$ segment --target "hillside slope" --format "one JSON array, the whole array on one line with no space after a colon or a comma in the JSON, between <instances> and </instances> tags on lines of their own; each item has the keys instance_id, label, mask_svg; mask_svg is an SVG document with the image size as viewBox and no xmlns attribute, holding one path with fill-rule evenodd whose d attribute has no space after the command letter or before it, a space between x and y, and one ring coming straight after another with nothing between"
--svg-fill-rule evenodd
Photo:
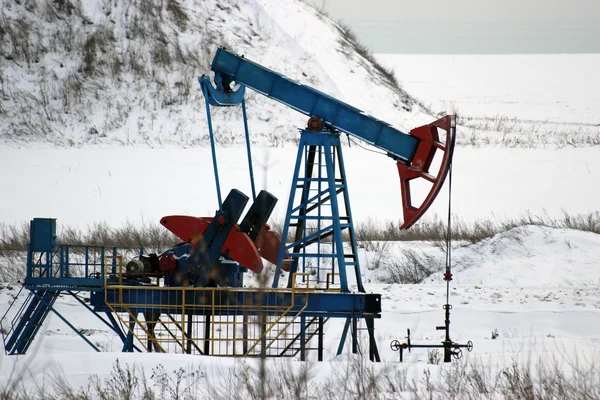
<instances>
[{"instance_id":1,"label":"hillside slope","mask_svg":"<svg viewBox=\"0 0 600 400\"><path fill-rule=\"evenodd\" d=\"M361 53L365 53L348 32L325 16L298 0L197 0L182 2L174 0L30 0L18 2L4 2L0 14L0 97L0 140L6 144L29 147L33 145L78 146L94 144L110 144L158 147L208 145L204 102L196 78L209 70L209 66L217 46L224 46L303 83L313 86L406 130L433 120ZM305 126L305 116L250 92L247 99L253 141L273 147L297 138L296 127ZM239 108L215 110L217 139L223 145L235 145L243 141Z\"/></svg>"}]
</instances>

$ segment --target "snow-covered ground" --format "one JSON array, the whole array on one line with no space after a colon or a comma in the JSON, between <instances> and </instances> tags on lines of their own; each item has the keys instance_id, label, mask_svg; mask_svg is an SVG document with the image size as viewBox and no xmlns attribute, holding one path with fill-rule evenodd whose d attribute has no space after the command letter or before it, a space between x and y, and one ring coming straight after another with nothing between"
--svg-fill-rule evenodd
<instances>
[{"instance_id":1,"label":"snow-covered ground","mask_svg":"<svg viewBox=\"0 0 600 400\"><path fill-rule=\"evenodd\" d=\"M486 371L507 366L514 362L535 365L540 359L550 361L553 356L565 368L576 359L583 367L599 360L600 278L600 237L594 234L536 227L525 227L504 233L480 243L456 249L455 281L451 283L450 300L452 306L452 338L461 343L472 340L475 346L473 352L465 355L471 362L481 362ZM40 384L43 376L64 375L72 385L86 384L91 375L107 378L117 357L123 364L143 366L147 373L161 363L169 372L184 366L188 370L199 368L208 374L213 385L225 384L229 372L246 368L240 359L222 359L198 356L154 354L119 354L120 342L103 324L70 297L58 299L57 308L79 329L85 328L88 339L109 353L96 353L52 313L26 356L3 357L0 363L1 379L5 382L13 371ZM389 344L394 338L404 342L406 329L411 329L413 344L438 343L442 337L435 327L443 324L444 316L441 306L445 300L446 287L440 277L433 276L427 284L407 285L377 283L385 272L366 262L382 255L361 250L366 290L382 294L382 318L376 321L376 337L384 368L397 368L398 353L391 350ZM313 366L319 379L326 379L349 358L334 356L343 326L342 321L329 321L326 326L325 364ZM417 349L406 355L403 367L410 378L420 383L424 368L432 369L435 376L449 367L428 365L426 350ZM386 252L386 260L401 257L402 250L410 249L434 254L442 252L423 243L394 243ZM17 285L3 285L0 294L1 312L17 291ZM268 368L281 368L277 361L271 360Z\"/></svg>"},{"instance_id":2,"label":"snow-covered ground","mask_svg":"<svg viewBox=\"0 0 600 400\"><path fill-rule=\"evenodd\" d=\"M600 125L600 117L597 111L600 106L600 76L595 72L600 64L600 54L492 55L424 55L378 54L377 58L394 69L404 89L413 94L425 103L450 110L454 108L465 117L505 117L542 123L551 122L576 125Z\"/></svg>"},{"instance_id":3,"label":"snow-covered ground","mask_svg":"<svg viewBox=\"0 0 600 400\"><path fill-rule=\"evenodd\" d=\"M538 147L542 144L552 144L568 148L600 144L600 118L597 111L600 106L600 95L597 89L600 85L600 77L595 72L600 64L600 54L500 55L406 55L378 54L377 59L394 70L402 87L435 111L439 110L459 114L463 132L458 143L475 146L498 144L509 147Z\"/></svg>"},{"instance_id":4,"label":"snow-covered ground","mask_svg":"<svg viewBox=\"0 0 600 400\"><path fill-rule=\"evenodd\" d=\"M165 95L146 81L125 74L123 82L115 83L101 75L85 83L83 99L77 107L64 109L56 98L45 107L56 118L47 120L43 110L32 116L18 113L20 103L8 95L36 102L27 93L45 72L20 60L3 71L5 82L0 128L4 145L0 149L0 185L3 191L0 222L17 225L34 217L57 217L60 224L83 228L98 220L117 226L128 220L135 224L171 214L212 215L217 206L201 96L193 81L186 102L172 93L175 103L170 109L161 107ZM441 56L377 55L385 64L394 68L404 89L435 111L458 109L462 122L453 173L453 212L457 219L468 221L515 218L525 213L551 216L595 212L600 202L599 80L600 55ZM454 253L455 273L451 287L452 339L461 342L472 340L476 346L469 356L488 365L556 356L560 360L573 359L575 354L600 363L600 236L591 233L529 226L507 231L477 244L456 246ZM373 70L363 59L339 44L335 27L298 1L233 1L222 10L215 2L190 2L191 26L199 26L199 15L213 15L209 29L221 29L224 39L255 60L342 99L406 130L435 119L427 111L373 78ZM91 374L107 375L115 359L143 365L148 371L161 362L169 370L188 365L201 365L220 379L217 372L240 367L240 360L153 354L95 353L55 316L51 314L27 356L0 357L0 383L8 381L12 370L27 371L39 380L44 373L60 371L73 384L85 383ZM421 285L386 284L385 262L376 269L375 262L383 253L360 251L366 290L382 294L382 319L376 322L377 340L382 357L389 366L399 356L388 347L392 339L402 340L407 328L411 329L414 342L439 342L442 334L434 328L442 323L445 285L437 274ZM256 95L251 98L250 130L257 145L253 150L257 187L269 190L280 199L273 220L283 219L296 151L291 143L282 144L282 135L292 139L305 119ZM389 158L353 146L344 150L354 220L398 221L402 214L396 165ZM223 193L234 187L250 194L244 149L232 145L241 142L241 122L233 111L215 113L214 124L224 123L217 152ZM79 328L88 329L90 339L105 349L116 351L119 343L94 316L68 298L62 298L57 307ZM327 324L326 363L316 368L325 376L349 359L333 357L342 330L339 321ZM393 243L383 254L388 261L400 259L408 248L443 260L441 251L427 243ZM170 47L179 40L188 51L193 51L193 29L176 34L177 27L164 15ZM78 62L67 63L63 74L55 55L47 55L44 66L55 73L62 86L67 76L77 70ZM415 351L405 359L417 382L426 363L427 351ZM46 137L21 137L14 129L27 117L32 128L49 128ZM5 311L18 286L3 284L0 290L0 315ZM182 69L165 78L168 86L206 71ZM446 215L447 191L443 190L427 217ZM98 18L96 27L106 23L95 2L85 1L84 10ZM222 30L225 17L238 28ZM98 90L98 84L114 84L113 91ZM21 5L14 5L5 14L12 18ZM113 34L120 39L127 33L118 27ZM92 28L79 24L74 27L85 33ZM102 101L94 105L94 92ZM74 148L60 148L71 141Z\"/></svg>"}]
</instances>

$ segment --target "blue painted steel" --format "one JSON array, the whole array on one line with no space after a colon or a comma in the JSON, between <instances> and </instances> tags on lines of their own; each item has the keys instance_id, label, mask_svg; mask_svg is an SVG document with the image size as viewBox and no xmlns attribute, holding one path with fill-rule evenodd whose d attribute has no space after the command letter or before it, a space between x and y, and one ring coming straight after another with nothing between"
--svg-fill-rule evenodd
<instances>
[{"instance_id":1,"label":"blue painted steel","mask_svg":"<svg viewBox=\"0 0 600 400\"><path fill-rule=\"evenodd\" d=\"M357 355L358 351L358 331L357 320L356 316L351 318L352 332L352 353Z\"/></svg>"},{"instance_id":2,"label":"blue painted steel","mask_svg":"<svg viewBox=\"0 0 600 400\"><path fill-rule=\"evenodd\" d=\"M354 233L354 224L350 204L350 199L346 181L345 165L343 159L343 155L340 142L337 146L338 151L336 153L338 156L339 171L344 188L341 194L343 195L347 215L346 216L348 223L341 225L348 228L350 233L349 237L350 239L350 246L356 256L354 263L356 264L354 269L357 286L359 292L365 292L362 280L362 275L360 271L357 247L356 235ZM335 198L335 194L333 191L330 196ZM351 265L352 263L345 262L347 265ZM339 219L336 220L339 224Z\"/></svg>"},{"instance_id":3,"label":"blue painted steel","mask_svg":"<svg viewBox=\"0 0 600 400\"><path fill-rule=\"evenodd\" d=\"M104 274L109 272L104 269L105 254L116 254L116 248L98 247L101 263L98 267L99 274L97 278L85 278L69 277L69 266L77 265L69 260L69 246L59 246L56 252L59 266L50 254L48 264L39 270L39 264L33 264L31 250L28 255L28 274L26 287L31 291L30 296L17 315L16 322L5 340L5 349L10 354L24 354L31 343L50 310L54 312L95 350L100 351L91 342L54 308L53 304L61 290L67 290L71 295L73 290L83 290L90 291L90 307L78 300L90 311L107 313L108 321L96 314L101 320L117 333L123 342L123 351L141 351L134 346L132 334L124 334L105 302L105 294L108 302L113 305L117 303L127 304L131 312L158 311L177 315L185 304L186 311L195 315L204 315L213 311L213 302L221 306L229 304L233 307L218 307L217 314L228 315L259 314L270 307L274 307L280 310L287 309L291 313L302 313L303 318L309 317L348 318L349 316L379 318L381 311L380 295L359 293L268 291L258 289L248 291L216 290L214 295L210 292L187 290L166 290L144 285L137 281L125 280L125 285L138 285L124 289L104 288ZM227 221L233 223L238 219L248 198L240 192L234 191L223 204L223 215ZM86 255L85 262L78 264L85 268L85 276L92 276L87 269L92 266L89 248L83 247L81 253ZM107 281L117 284L116 276L109 276ZM257 198L265 197L265 193L261 193ZM126 311L117 306L116 311ZM239 303L250 307L238 307ZM132 331L135 323L130 321ZM44 253L40 253L43 260Z\"/></svg>"},{"instance_id":4,"label":"blue painted steel","mask_svg":"<svg viewBox=\"0 0 600 400\"><path fill-rule=\"evenodd\" d=\"M219 210L222 208L222 202L220 186L217 163L215 146L214 141L214 135L212 125L208 88L211 87L210 82L208 85L202 84L206 81L201 78L200 81L201 88L203 92L205 98L207 118L211 148L212 157L213 165L213 169L215 180Z\"/></svg>"},{"instance_id":5,"label":"blue painted steel","mask_svg":"<svg viewBox=\"0 0 600 400\"><path fill-rule=\"evenodd\" d=\"M53 311L61 320L97 352L101 351L84 335L55 309L53 305L55 301L58 296L59 292L55 292L47 291L48 295L41 295L37 292L33 292L35 296L39 299L40 303L43 303L46 309L45 313L47 314L49 310ZM43 323L43 318L37 327L36 332ZM33 336L32 338L29 340L33 340Z\"/></svg>"},{"instance_id":6,"label":"blue painted steel","mask_svg":"<svg viewBox=\"0 0 600 400\"><path fill-rule=\"evenodd\" d=\"M232 106L239 105L243 100L245 92L245 86L239 85L232 89L228 85L224 85L223 78L220 76L215 76L216 87L213 86L208 76L204 75L198 79L206 98L212 106Z\"/></svg>"},{"instance_id":7,"label":"blue painted steel","mask_svg":"<svg viewBox=\"0 0 600 400\"><path fill-rule=\"evenodd\" d=\"M128 333L125 340L122 348L122 352L133 352L134 348L133 342L134 338L133 336L133 332L135 328L135 324L134 322L130 322L129 324L129 328Z\"/></svg>"},{"instance_id":8,"label":"blue painted steel","mask_svg":"<svg viewBox=\"0 0 600 400\"><path fill-rule=\"evenodd\" d=\"M100 316L100 314L95 312L91 307L78 297L74 292L68 291L68 293L78 301L86 309L91 312L100 320L118 335L123 342L125 339L124 334L115 320L111 313L106 313L109 320L109 322Z\"/></svg>"},{"instance_id":9,"label":"blue painted steel","mask_svg":"<svg viewBox=\"0 0 600 400\"><path fill-rule=\"evenodd\" d=\"M52 290L32 290L26 302L27 305L23 313L19 312L17 316L19 320L17 324L12 331L8 339L5 343L5 351L9 354L25 354L32 343L49 312L52 311L95 350L101 351L92 343L77 329L52 306L58 297L60 291Z\"/></svg>"},{"instance_id":10,"label":"blue painted steel","mask_svg":"<svg viewBox=\"0 0 600 400\"><path fill-rule=\"evenodd\" d=\"M29 303L23 314L20 317L19 321L9 337L6 343L5 351L9 354L24 354L31 344L44 321L52 305L58 296L58 292L43 291L32 291L33 296L28 297Z\"/></svg>"},{"instance_id":11,"label":"blue painted steel","mask_svg":"<svg viewBox=\"0 0 600 400\"><path fill-rule=\"evenodd\" d=\"M247 119L246 109L244 99L241 103L245 134L247 151L248 161L249 166L250 180L252 195L252 199L256 201L256 195L254 179L252 160L249 133Z\"/></svg>"},{"instance_id":12,"label":"blue painted steel","mask_svg":"<svg viewBox=\"0 0 600 400\"><path fill-rule=\"evenodd\" d=\"M112 326L111 328L116 332L121 339L124 344L125 344L126 340L126 336L121 328L120 324L117 321L114 317L112 313L112 312L109 311L105 312ZM93 309L92 312L96 313Z\"/></svg>"},{"instance_id":13,"label":"blue painted steel","mask_svg":"<svg viewBox=\"0 0 600 400\"><path fill-rule=\"evenodd\" d=\"M235 106L241 104L245 134L252 194L253 201L256 199L256 195L252 162L248 124L244 98L245 88L243 85L235 85L234 89L229 88L231 82L219 75L215 76L216 87L213 86L208 76L204 75L198 79L205 99L208 124L213 160L213 166L219 204L219 208L221 208L221 194L218 173L214 140L214 135L210 110L210 106Z\"/></svg>"},{"instance_id":14,"label":"blue painted steel","mask_svg":"<svg viewBox=\"0 0 600 400\"><path fill-rule=\"evenodd\" d=\"M302 229L301 235L297 233L294 241L290 244L283 243L279 251L273 287L278 287L281 268L284 257L292 259L289 276L288 287L292 285L293 274L299 270L301 258L304 273L306 258L324 258L336 260L339 272L341 292L348 292L347 268L351 266L355 273L358 290L364 292L357 254L346 179L343 164L340 136L326 131L318 132L302 130L301 135L282 237L286 238L292 225L296 225L296 230ZM333 235L333 248L331 252L307 252L306 247L311 243L321 244L321 237ZM348 262L344 247L342 231L347 229L354 240L350 241L352 260ZM338 194L343 194L346 223L341 223L340 206L338 202ZM313 160L317 151L319 158L317 165L317 178L313 177L314 172L308 157L312 153ZM318 230L306 235L306 224L308 220L317 222ZM317 194L309 198L310 182L318 182ZM322 215L321 206L328 201L331 215ZM295 206L297 189L303 189L299 205ZM326 168L324 177L321 170L322 160ZM308 215L316 209L317 215ZM321 184L326 185L325 189L320 188ZM336 169L340 177L336 179ZM340 157L337 161L336 154Z\"/></svg>"},{"instance_id":15,"label":"blue painted steel","mask_svg":"<svg viewBox=\"0 0 600 400\"><path fill-rule=\"evenodd\" d=\"M344 255L343 239L340 218L334 216L339 216L339 210L336 189L339 187L343 187L344 191L346 190L346 182L342 182L343 186L335 184L335 174L333 164L333 159L331 146L325 146L323 147L326 164L326 169L329 183L330 199L329 199L333 216L334 245L335 249L334 250L338 256L338 264L342 291L349 291L346 273L346 263ZM336 146L341 149L341 145L339 141L339 135L333 135L337 140ZM360 277L360 271L358 271L356 276ZM359 269L358 264L355 269ZM353 254L357 254L356 250ZM360 291L364 292L364 288Z\"/></svg>"},{"instance_id":16,"label":"blue painted steel","mask_svg":"<svg viewBox=\"0 0 600 400\"><path fill-rule=\"evenodd\" d=\"M240 218L248 201L248 197L238 190L232 189L208 226L202 236L203 243L193 246L189 243L174 247L163 252L163 255L169 253L175 258L177 265L177 273L165 277L165 286L177 286L192 285L198 287L221 285L219 286L234 286L238 287L243 285L243 273L247 268L236 263L223 262L219 261L222 256L221 250L231 230ZM209 277L213 276L214 280L209 281ZM211 272L215 269L216 273Z\"/></svg>"},{"instance_id":17,"label":"blue painted steel","mask_svg":"<svg viewBox=\"0 0 600 400\"><path fill-rule=\"evenodd\" d=\"M255 242L261 230L268 220L277 203L278 199L270 193L265 190L261 190L255 200L242 220L239 224L239 231L247 233L251 241Z\"/></svg>"},{"instance_id":18,"label":"blue painted steel","mask_svg":"<svg viewBox=\"0 0 600 400\"><path fill-rule=\"evenodd\" d=\"M26 288L30 290L48 289L53 290L79 290L102 291L104 285L105 261L106 253L115 256L120 249L116 247L90 246L78 246L58 245L54 251L47 251L40 254L34 254L31 246L28 247L27 262L27 270L25 282ZM71 247L79 249L84 255L84 262L70 261ZM92 249L99 254L98 262L92 262L90 255ZM117 274L117 261L114 257L111 262L113 275ZM137 249L142 255L144 249Z\"/></svg>"},{"instance_id":19,"label":"blue painted steel","mask_svg":"<svg viewBox=\"0 0 600 400\"><path fill-rule=\"evenodd\" d=\"M300 318L301 322L300 323L300 349L301 361L305 361L306 359L306 317L303 313Z\"/></svg>"},{"instance_id":20,"label":"blue painted steel","mask_svg":"<svg viewBox=\"0 0 600 400\"><path fill-rule=\"evenodd\" d=\"M256 315L275 306L280 310L290 307L289 313L295 314L301 311L308 317L318 317L345 318L354 315L358 317L367 316L379 318L381 311L381 295L364 293L308 292L298 292L293 295L291 291L245 290L241 291L229 290L214 290L214 302L220 306L231 304L231 308L221 307L212 309L213 295L212 291L176 290L166 290L148 286L142 286L138 288L107 288L106 295L106 301L118 311L126 311L119 308L118 303L127 304L131 312L140 312L152 310L164 313L177 314L181 312L182 307L185 303L185 310L195 315L203 315L207 312L224 315L241 315L245 312ZM104 293L91 293L90 304L98 312L105 312L110 310L105 301ZM139 303L139 307L131 306ZM241 303L245 307L238 307Z\"/></svg>"},{"instance_id":21,"label":"blue painted steel","mask_svg":"<svg viewBox=\"0 0 600 400\"><path fill-rule=\"evenodd\" d=\"M279 279L281 272L282 264L285 256L286 247L285 240L288 236L290 227L290 220L294 210L294 200L298 178L300 174L300 169L304 156L305 149L303 145L302 146L304 134L301 134L301 145L299 145L297 154L295 167L286 215L286 221L285 221L282 233L282 242L278 254L278 258L272 286L276 289L279 285ZM298 258L294 258L289 271L296 271L298 267ZM302 219L299 215L297 218ZM301 203L300 209L303 205Z\"/></svg>"},{"instance_id":22,"label":"blue painted steel","mask_svg":"<svg viewBox=\"0 0 600 400\"><path fill-rule=\"evenodd\" d=\"M346 318L345 324L343 330L336 355L341 355L343 351L344 346L347 336L347 334L349 330L351 319L349 316L348 318Z\"/></svg>"},{"instance_id":23,"label":"blue painted steel","mask_svg":"<svg viewBox=\"0 0 600 400\"><path fill-rule=\"evenodd\" d=\"M34 218L30 223L30 245L33 252L52 252L56 244L56 219L44 218Z\"/></svg>"},{"instance_id":24,"label":"blue painted steel","mask_svg":"<svg viewBox=\"0 0 600 400\"><path fill-rule=\"evenodd\" d=\"M215 80L233 81L257 91L268 97L280 102L306 115L320 117L326 125L357 137L388 153L394 158L411 162L415 154L418 144L418 139L396 129L387 123L366 114L362 111L315 89L298 83L280 74L246 59L229 50L219 48L213 60L211 68L215 73Z\"/></svg>"},{"instance_id":25,"label":"blue painted steel","mask_svg":"<svg viewBox=\"0 0 600 400\"><path fill-rule=\"evenodd\" d=\"M14 354L16 351L15 347L27 323L31 318L34 313L37 306L37 301L32 292L30 292L27 298L18 311L13 321L13 325L18 320L17 324L9 328L9 331L5 337L4 346L5 344L5 352L9 354Z\"/></svg>"}]
</instances>

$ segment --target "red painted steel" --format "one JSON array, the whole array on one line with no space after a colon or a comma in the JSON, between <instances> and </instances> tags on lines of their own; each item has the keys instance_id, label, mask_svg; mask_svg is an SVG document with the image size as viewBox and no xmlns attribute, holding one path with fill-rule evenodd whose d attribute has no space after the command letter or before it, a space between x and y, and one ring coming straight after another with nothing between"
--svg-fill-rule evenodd
<instances>
[{"instance_id":1,"label":"red painted steel","mask_svg":"<svg viewBox=\"0 0 600 400\"><path fill-rule=\"evenodd\" d=\"M231 230L220 252L225 255L256 273L260 273L264 267L256 245L251 240L247 234L239 231L239 225L236 224ZM203 234L213 218L211 217L203 217L183 216L177 215L162 218L160 222L164 226L186 243L191 243L193 246Z\"/></svg>"},{"instance_id":2,"label":"red painted steel","mask_svg":"<svg viewBox=\"0 0 600 400\"><path fill-rule=\"evenodd\" d=\"M176 268L176 261L172 254L166 254L160 257L159 262L159 267L161 271L171 274Z\"/></svg>"},{"instance_id":3,"label":"red painted steel","mask_svg":"<svg viewBox=\"0 0 600 400\"><path fill-rule=\"evenodd\" d=\"M454 136L452 132L455 122L453 115L442 118L430 124L419 127L410 131L411 135L417 137L420 141L410 166L397 161L397 166L400 178L403 207L404 221L400 229L407 229L417 222L432 204L442 187L450 167L454 145ZM413 207L410 186L410 181L419 178L425 179L433 184L428 194L420 206ZM441 164L437 175L432 175L429 170L437 150L443 152ZM446 131L445 142L441 142L438 128Z\"/></svg>"},{"instance_id":4,"label":"red painted steel","mask_svg":"<svg viewBox=\"0 0 600 400\"><path fill-rule=\"evenodd\" d=\"M270 230L269 224L265 224L261 229L255 241L255 243L261 257L276 265L277 263L279 249L281 245L281 236ZM291 260L285 258L282 262L282 269L287 272L289 272ZM285 254L289 253L286 249Z\"/></svg>"}]
</instances>

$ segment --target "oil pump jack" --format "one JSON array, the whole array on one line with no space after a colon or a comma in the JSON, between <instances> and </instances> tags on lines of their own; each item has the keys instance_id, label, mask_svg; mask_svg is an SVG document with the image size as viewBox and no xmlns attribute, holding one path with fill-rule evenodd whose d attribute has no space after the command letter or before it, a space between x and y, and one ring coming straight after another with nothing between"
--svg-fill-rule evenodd
<instances>
[{"instance_id":1,"label":"oil pump jack","mask_svg":"<svg viewBox=\"0 0 600 400\"><path fill-rule=\"evenodd\" d=\"M31 293L5 335L5 351L9 354L24 354L48 314L52 310L96 350L96 346L54 309L54 302L61 292L75 296L78 291L90 291L90 305L84 304L122 339L123 350L176 351L198 354L260 356L305 356L310 339L317 338L318 360L323 358L323 326L330 317L346 319L336 354L341 354L349 330L352 338L352 352L358 352L358 320L365 320L369 338L369 355L372 360L380 360L374 334L374 322L381 314L381 295L366 292L362 280L340 136L345 134L383 151L395 163L399 176L404 221L400 229L410 228L424 214L439 193L451 166L456 126L454 116L447 116L405 133L362 111L315 89L299 83L224 48L219 48L210 66L215 78L203 75L199 80L205 101L218 204L214 217L166 216L159 221L183 242L158 254L143 255L143 250L122 268L122 251L114 246L98 248L100 263L89 263L89 247L84 247L85 262L78 264L80 271L74 274L75 264L70 258L74 246L56 245L56 220L36 218L31 223L25 288ZM308 116L307 126L301 131L285 222L281 236L271 231L267 222L277 202L275 196L263 189L256 195L249 133L244 96L248 88ZM250 198L235 188L222 200L211 107L241 107L253 203L240 221ZM264 259L276 265L271 288L245 288L243 277L248 270L260 275ZM429 190L421 204L412 204L411 183L417 180L429 182ZM458 345L449 339L449 311L447 307L445 350L452 352ZM282 270L288 273L288 284L280 285ZM248 331L252 324L260 326L256 335ZM352 293L349 278L354 280L357 290ZM437 155L440 161L433 171L433 160ZM316 280L316 286L310 288L309 279ZM231 325L233 333L220 329Z\"/></svg>"}]
</instances>

